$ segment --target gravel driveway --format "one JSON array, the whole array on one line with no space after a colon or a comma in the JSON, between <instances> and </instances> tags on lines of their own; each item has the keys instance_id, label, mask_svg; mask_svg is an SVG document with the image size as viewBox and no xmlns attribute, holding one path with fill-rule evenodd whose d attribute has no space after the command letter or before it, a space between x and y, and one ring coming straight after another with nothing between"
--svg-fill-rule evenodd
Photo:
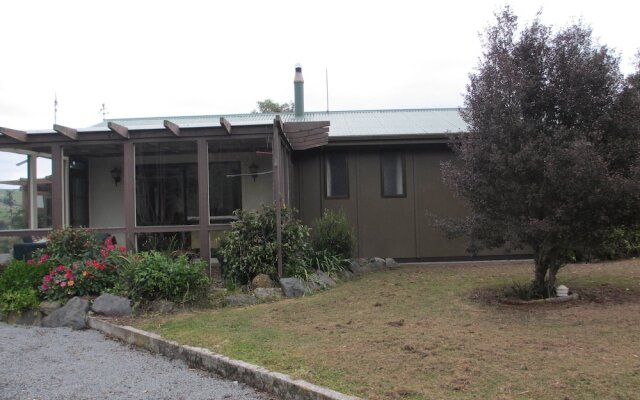
<instances>
[{"instance_id":1,"label":"gravel driveway","mask_svg":"<svg viewBox=\"0 0 640 400\"><path fill-rule=\"evenodd\" d=\"M198 399L231 399L268 400L269 396L257 392L241 384L223 380L211 374L191 369L180 361L174 361L106 339L96 331L73 331L67 328L39 328L15 326L0 323L0 399Z\"/></svg>"}]
</instances>

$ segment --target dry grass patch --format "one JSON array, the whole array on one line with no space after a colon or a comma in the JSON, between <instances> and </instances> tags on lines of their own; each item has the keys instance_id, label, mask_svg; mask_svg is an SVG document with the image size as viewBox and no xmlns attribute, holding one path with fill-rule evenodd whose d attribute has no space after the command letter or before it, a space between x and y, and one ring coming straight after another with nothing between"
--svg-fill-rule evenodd
<instances>
[{"instance_id":1,"label":"dry grass patch","mask_svg":"<svg viewBox=\"0 0 640 400\"><path fill-rule=\"evenodd\" d=\"M203 347L344 392L372 399L491 398L505 399L520 398L635 398L640 384L640 262L632 260L612 263L571 265L560 272L560 282L585 294L584 299L577 302L528 306L509 306L496 301L496 292L515 281L525 282L530 279L533 266L529 263L425 266L408 266L395 270L372 274L344 284L333 290L304 298L242 308L192 312L167 317L135 321L136 325L182 343Z\"/></svg>"}]
</instances>

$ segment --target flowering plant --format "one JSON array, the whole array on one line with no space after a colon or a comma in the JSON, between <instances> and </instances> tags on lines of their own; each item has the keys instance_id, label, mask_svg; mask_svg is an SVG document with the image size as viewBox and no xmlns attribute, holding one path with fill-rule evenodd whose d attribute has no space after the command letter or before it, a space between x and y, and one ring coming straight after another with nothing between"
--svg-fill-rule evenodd
<instances>
[{"instance_id":1,"label":"flowering plant","mask_svg":"<svg viewBox=\"0 0 640 400\"><path fill-rule=\"evenodd\" d=\"M95 255L86 259L67 263L59 263L52 266L48 274L44 276L39 289L47 300L60 300L74 296L99 295L105 290L114 286L117 278L117 266L128 257L124 247L116 247L110 235L99 247L98 251L86 253ZM46 253L39 258L38 262L50 262Z\"/></svg>"}]
</instances>

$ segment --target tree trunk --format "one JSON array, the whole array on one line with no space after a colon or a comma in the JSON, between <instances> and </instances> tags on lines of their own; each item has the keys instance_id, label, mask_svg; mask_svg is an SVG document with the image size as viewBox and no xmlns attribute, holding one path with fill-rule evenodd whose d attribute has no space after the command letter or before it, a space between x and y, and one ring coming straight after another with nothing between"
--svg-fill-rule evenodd
<instances>
[{"instance_id":1,"label":"tree trunk","mask_svg":"<svg viewBox=\"0 0 640 400\"><path fill-rule=\"evenodd\" d=\"M549 269L547 265L543 262L536 258L535 263L535 276L533 284L533 290L535 295L539 296L543 296L546 292L546 286L545 282L548 269Z\"/></svg>"}]
</instances>

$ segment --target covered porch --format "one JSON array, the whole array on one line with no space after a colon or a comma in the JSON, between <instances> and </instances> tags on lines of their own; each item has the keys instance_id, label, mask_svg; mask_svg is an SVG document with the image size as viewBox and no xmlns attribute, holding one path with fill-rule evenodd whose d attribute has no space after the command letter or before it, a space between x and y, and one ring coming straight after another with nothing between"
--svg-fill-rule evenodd
<instances>
[{"instance_id":1,"label":"covered porch","mask_svg":"<svg viewBox=\"0 0 640 400\"><path fill-rule=\"evenodd\" d=\"M133 251L168 246L196 252L209 266L209 275L216 276L221 272L216 269L215 251L222 233L229 229L236 209L253 210L262 204L295 205L295 179L291 152L327 144L329 121L283 122L279 117L269 120L235 123L232 118L221 117L216 122L180 124L165 118L161 125L128 125L124 122L108 122L106 126L78 129L57 125L50 131L21 131L0 127L0 159L4 165L0 172L0 253L8 253L13 244L42 238L52 229L70 226L85 226L99 232L114 234L119 244Z\"/></svg>"}]
</instances>

